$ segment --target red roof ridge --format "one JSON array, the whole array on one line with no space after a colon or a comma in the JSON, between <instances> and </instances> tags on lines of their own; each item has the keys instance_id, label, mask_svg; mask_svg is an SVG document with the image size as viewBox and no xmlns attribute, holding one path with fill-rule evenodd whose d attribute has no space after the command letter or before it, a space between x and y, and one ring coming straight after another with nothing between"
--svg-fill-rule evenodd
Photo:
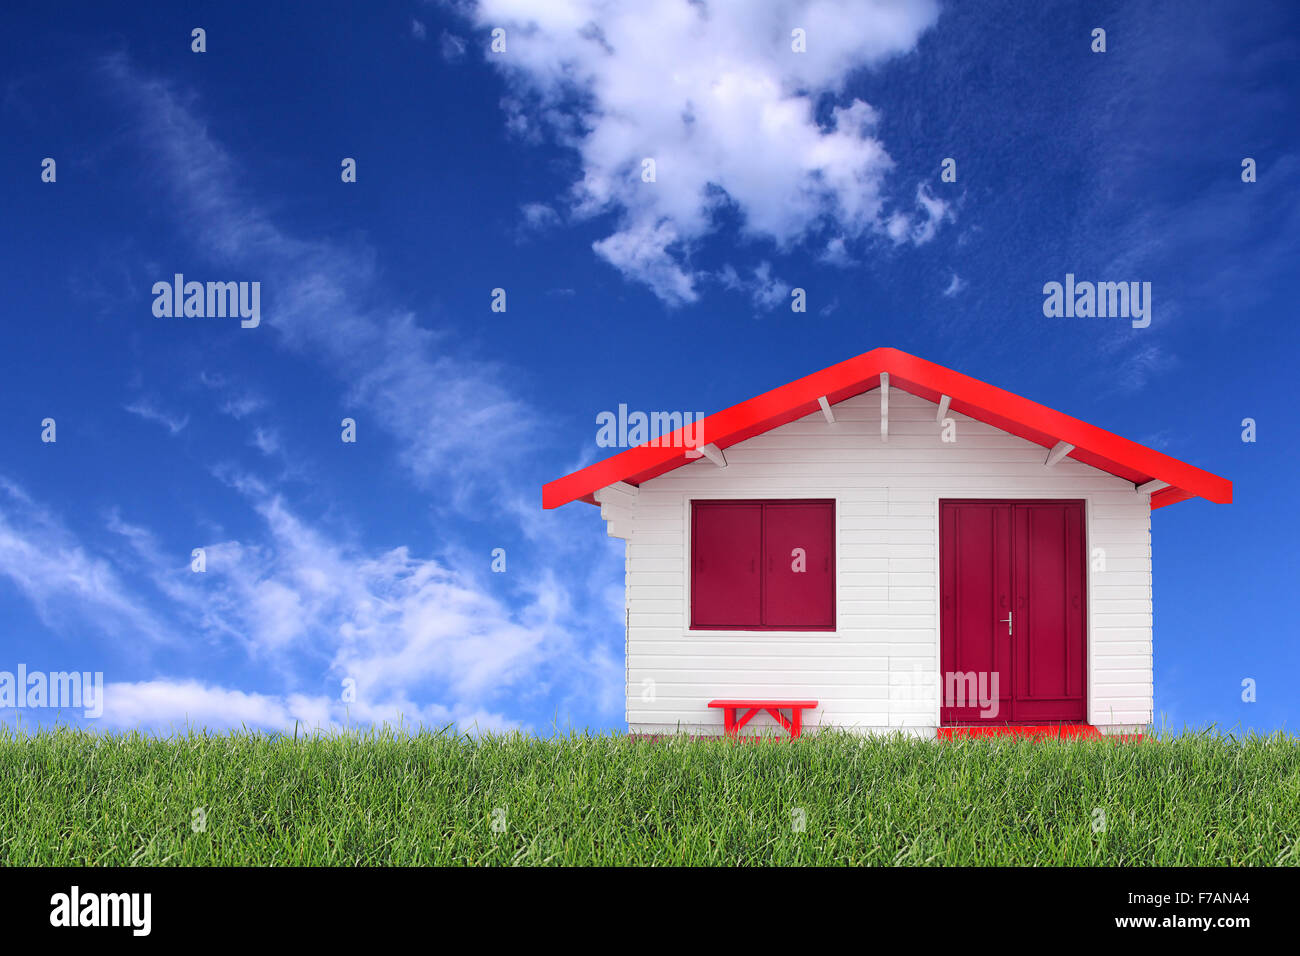
<instances>
[{"instance_id":1,"label":"red roof ridge","mask_svg":"<svg viewBox=\"0 0 1300 956\"><path fill-rule=\"evenodd\" d=\"M1232 502L1231 481L1000 388L894 348L882 346L793 381L706 417L696 432L685 426L656 441L627 449L543 486L543 507L550 509L578 499L594 503L593 492L620 481L636 485L695 460L700 456L687 457L688 437L702 433L706 442L722 449L818 411L821 396L831 405L879 387L881 373L889 374L889 385L934 403L947 394L950 409L1050 449L1060 441L1072 445L1069 457L1140 485L1154 480L1169 486L1151 494L1152 509L1197 496L1219 504Z\"/></svg>"}]
</instances>

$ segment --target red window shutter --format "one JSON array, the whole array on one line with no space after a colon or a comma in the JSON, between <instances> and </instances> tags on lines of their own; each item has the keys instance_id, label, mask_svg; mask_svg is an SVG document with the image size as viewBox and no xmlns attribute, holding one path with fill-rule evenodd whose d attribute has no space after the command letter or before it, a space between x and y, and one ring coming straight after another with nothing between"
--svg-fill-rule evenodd
<instances>
[{"instance_id":1,"label":"red window shutter","mask_svg":"<svg viewBox=\"0 0 1300 956\"><path fill-rule=\"evenodd\" d=\"M761 573L762 506L757 503L713 502L693 502L691 601L691 626L697 628L724 629L730 628L749 629L761 626Z\"/></svg>"},{"instance_id":2,"label":"red window shutter","mask_svg":"<svg viewBox=\"0 0 1300 956\"><path fill-rule=\"evenodd\" d=\"M834 503L830 501L766 502L763 507L764 545L765 562L763 597L763 622L765 627L791 629L833 629L835 624L835 594Z\"/></svg>"},{"instance_id":3,"label":"red window shutter","mask_svg":"<svg viewBox=\"0 0 1300 956\"><path fill-rule=\"evenodd\" d=\"M691 628L706 630L835 630L835 505L832 500L724 501L692 501Z\"/></svg>"}]
</instances>

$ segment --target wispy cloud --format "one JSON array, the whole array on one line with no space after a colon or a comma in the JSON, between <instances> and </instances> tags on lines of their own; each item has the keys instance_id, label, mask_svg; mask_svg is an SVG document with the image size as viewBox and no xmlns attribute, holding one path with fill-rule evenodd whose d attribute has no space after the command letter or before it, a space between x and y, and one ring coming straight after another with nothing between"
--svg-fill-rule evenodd
<instances>
[{"instance_id":1,"label":"wispy cloud","mask_svg":"<svg viewBox=\"0 0 1300 956\"><path fill-rule=\"evenodd\" d=\"M740 291L749 296L754 307L763 311L769 311L783 304L789 305L792 285L773 275L771 263L763 260L748 276L743 277L728 263L719 274L718 279L724 288L736 291Z\"/></svg>"},{"instance_id":2,"label":"wispy cloud","mask_svg":"<svg viewBox=\"0 0 1300 956\"><path fill-rule=\"evenodd\" d=\"M256 524L236 536L219 532L203 542L206 570L191 570L188 551L114 510L105 525L121 546L98 558L18 490L0 514L0 574L11 577L38 608L97 618L105 628L199 635L211 652L243 659L257 675L257 686L238 687L191 673L156 673L140 683L118 681L105 703L112 721L151 726L174 719L279 726L293 718L476 722L481 728L518 723L509 714L531 700L592 702L616 713L622 670L605 640L622 613L588 548L542 524L535 500L503 481L513 455L525 455L543 425L534 411L514 395L502 368L448 348L449 338L408 312L385 309L369 251L295 236L279 226L240 186L237 161L211 136L191 99L163 80L144 77L119 55L102 64L107 88L125 108L162 185L181 237L220 265L258 269L265 291L263 328L280 346L316 362L335 378L365 425L391 433L407 476L418 486L434 488L453 509L464 494L494 497L498 515L569 568L567 576L543 571L490 575L486 557L439 533L437 552L406 546L376 548L308 513L273 480L222 462L212 468L244 501ZM225 414L242 421L270 407L255 387L211 370L199 377ZM271 422L257 421L250 440L265 454L276 453L280 432ZM355 700L338 700L345 680L354 682ZM585 516L568 516L550 525L569 525ZM201 667L199 655L180 666ZM134 413L158 412L156 402ZM480 454L488 437L494 454Z\"/></svg>"},{"instance_id":3,"label":"wispy cloud","mask_svg":"<svg viewBox=\"0 0 1300 956\"><path fill-rule=\"evenodd\" d=\"M30 602L45 624L58 632L70 626L92 624L94 632L117 636L143 637L150 642L167 642L173 638L169 628L144 606L135 590L124 580L108 557L93 553L68 530L59 519L14 482L0 476L0 577L8 578Z\"/></svg>"},{"instance_id":4,"label":"wispy cloud","mask_svg":"<svg viewBox=\"0 0 1300 956\"><path fill-rule=\"evenodd\" d=\"M886 233L895 244L910 242L916 245L924 245L934 238L943 222L955 218L955 211L949 203L932 195L924 183L916 186L916 202L921 211L920 215L915 217L897 211L889 217L884 227Z\"/></svg>"},{"instance_id":5,"label":"wispy cloud","mask_svg":"<svg viewBox=\"0 0 1300 956\"><path fill-rule=\"evenodd\" d=\"M266 407L267 403L265 398L245 386L238 386L226 376L205 370L200 373L198 381L201 385L218 393L220 397L219 411L237 420L241 420Z\"/></svg>"},{"instance_id":6,"label":"wispy cloud","mask_svg":"<svg viewBox=\"0 0 1300 956\"><path fill-rule=\"evenodd\" d=\"M1123 357L1118 359L1118 366L1113 373L1113 390L1125 393L1141 392L1148 384L1150 380L1177 366L1178 362L1177 357L1158 344L1147 342L1122 351ZM1125 341L1121 338L1117 342Z\"/></svg>"},{"instance_id":7,"label":"wispy cloud","mask_svg":"<svg viewBox=\"0 0 1300 956\"><path fill-rule=\"evenodd\" d=\"M557 225L560 221L560 217L556 210L548 204L537 202L530 202L521 206L522 228L525 232L543 232Z\"/></svg>"},{"instance_id":8,"label":"wispy cloud","mask_svg":"<svg viewBox=\"0 0 1300 956\"><path fill-rule=\"evenodd\" d=\"M158 408L146 399L138 399L123 406L126 411L145 420L159 424L165 428L173 435L177 434L186 427L190 420L188 415L178 416L166 412Z\"/></svg>"},{"instance_id":9,"label":"wispy cloud","mask_svg":"<svg viewBox=\"0 0 1300 956\"><path fill-rule=\"evenodd\" d=\"M367 307L377 293L372 254L367 249L342 247L325 241L298 238L282 230L238 187L237 164L194 113L191 102L165 81L140 75L122 55L106 58L102 70L119 98L132 109L142 143L157 163L160 176L183 214L177 217L177 227L191 230L190 239L223 263L257 269L264 275L264 324L279 332L285 345L319 360L349 387L349 401L370 412L369 421L398 437L405 466L420 480L448 479L457 484L457 495L492 487L501 473L500 455L522 454L542 425L541 418L500 383L510 378L496 364L447 350L449 337L423 324L410 312ZM483 435L493 436L494 456L480 455ZM232 404L231 415L244 411Z\"/></svg>"},{"instance_id":10,"label":"wispy cloud","mask_svg":"<svg viewBox=\"0 0 1300 956\"><path fill-rule=\"evenodd\" d=\"M466 52L466 41L461 37L444 30L440 35L439 44L440 54L444 60L450 63L456 62L463 58Z\"/></svg>"},{"instance_id":11,"label":"wispy cloud","mask_svg":"<svg viewBox=\"0 0 1300 956\"><path fill-rule=\"evenodd\" d=\"M258 427L254 429L251 442L262 454L270 456L280 451L280 440L278 434L274 429Z\"/></svg>"}]
</instances>

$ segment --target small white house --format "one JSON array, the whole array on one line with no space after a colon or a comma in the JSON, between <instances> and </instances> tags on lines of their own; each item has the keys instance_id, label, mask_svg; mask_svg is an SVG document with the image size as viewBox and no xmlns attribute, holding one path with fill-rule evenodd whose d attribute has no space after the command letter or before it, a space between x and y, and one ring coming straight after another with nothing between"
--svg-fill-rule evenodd
<instances>
[{"instance_id":1,"label":"small white house","mask_svg":"<svg viewBox=\"0 0 1300 956\"><path fill-rule=\"evenodd\" d=\"M1231 482L1001 389L894 349L880 347L621 452L544 486L544 508L580 501L599 505L610 535L626 540L626 716L630 732L719 734L746 724L752 730L828 727L934 735L954 727L1024 730L1049 725L1109 733L1141 731L1153 717L1150 511L1194 497L1230 503Z\"/></svg>"}]
</instances>

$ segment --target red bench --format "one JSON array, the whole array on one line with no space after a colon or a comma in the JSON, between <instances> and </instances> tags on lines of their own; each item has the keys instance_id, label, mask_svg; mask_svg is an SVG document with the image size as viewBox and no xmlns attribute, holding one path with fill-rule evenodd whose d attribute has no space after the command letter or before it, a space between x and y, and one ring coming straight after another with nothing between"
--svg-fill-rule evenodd
<instances>
[{"instance_id":1,"label":"red bench","mask_svg":"<svg viewBox=\"0 0 1300 956\"><path fill-rule=\"evenodd\" d=\"M817 708L819 702L815 700L732 700L720 699L708 702L709 708L721 708L723 712L725 733L729 736L737 736L740 730L761 711L767 711L792 738L801 737L803 709ZM782 709L790 709L791 717L787 720L781 712ZM737 712L743 709L749 711L738 719Z\"/></svg>"}]
</instances>

